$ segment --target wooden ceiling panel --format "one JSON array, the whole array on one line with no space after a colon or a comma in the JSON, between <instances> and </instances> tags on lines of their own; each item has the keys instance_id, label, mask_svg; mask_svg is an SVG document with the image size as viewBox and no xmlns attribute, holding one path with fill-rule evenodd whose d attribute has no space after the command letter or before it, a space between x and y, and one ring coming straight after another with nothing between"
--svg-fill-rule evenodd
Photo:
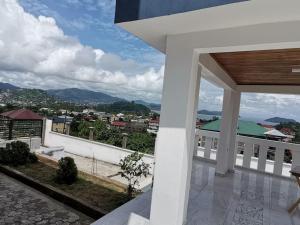
<instances>
[{"instance_id":1,"label":"wooden ceiling panel","mask_svg":"<svg viewBox=\"0 0 300 225\"><path fill-rule=\"evenodd\" d=\"M217 62L232 78L237 84L242 85L300 85L300 73L293 73L291 69L300 69L300 49L286 49L284 50L276 50L254 51L241 52L219 53L211 53L212 56Z\"/></svg>"}]
</instances>

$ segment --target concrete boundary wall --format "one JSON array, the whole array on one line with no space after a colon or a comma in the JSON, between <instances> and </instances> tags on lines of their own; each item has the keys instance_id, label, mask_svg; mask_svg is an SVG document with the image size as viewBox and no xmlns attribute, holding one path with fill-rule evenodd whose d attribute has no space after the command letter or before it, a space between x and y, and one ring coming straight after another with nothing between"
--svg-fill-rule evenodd
<instances>
[{"instance_id":1,"label":"concrete boundary wall","mask_svg":"<svg viewBox=\"0 0 300 225\"><path fill-rule=\"evenodd\" d=\"M130 150L121 148L106 144L81 138L71 136L51 131L52 124L52 120L46 120L45 135L44 145L49 147L58 146L63 146L65 151L74 154L85 157L92 158L94 157L95 159L114 164L118 164L123 158L134 152ZM151 169L153 169L154 157L153 155L145 154L144 155L143 159L145 163L151 164Z\"/></svg>"}]
</instances>

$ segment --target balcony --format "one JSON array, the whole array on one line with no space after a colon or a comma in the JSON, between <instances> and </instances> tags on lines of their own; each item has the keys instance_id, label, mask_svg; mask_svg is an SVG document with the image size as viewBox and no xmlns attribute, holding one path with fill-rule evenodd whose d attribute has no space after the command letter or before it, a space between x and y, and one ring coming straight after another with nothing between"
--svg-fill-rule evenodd
<instances>
[{"instance_id":1,"label":"balcony","mask_svg":"<svg viewBox=\"0 0 300 225\"><path fill-rule=\"evenodd\" d=\"M160 51L166 53L166 61L161 106L160 128L157 137L155 151L155 169L151 203L151 211L149 221L150 201L150 192L144 195L118 210L114 215L122 221L109 224L126 224L131 209L146 218L129 221L129 225L138 223L155 225L214 224L299 224L298 214L288 215L286 209L296 195L297 188L289 179L289 168L300 165L299 146L291 144L237 136L237 127L240 110L241 94L248 93L281 94L300 95L300 77L298 71L300 67L300 33L298 28L300 23L299 1L293 0L288 2L277 0L253 1L169 1L155 1L139 0L133 1L117 0L116 22L118 25ZM220 125L220 133L199 133L195 143L196 108L198 108L200 83L202 78L223 89L222 121ZM293 155L290 163L283 162L286 152ZM216 164L209 164L193 160L193 156ZM201 140L202 144L198 149L199 136L206 137ZM212 141L218 139L218 144L213 146ZM208 4L200 6L204 2ZM235 170L234 174L229 172Z\"/></svg>"},{"instance_id":2,"label":"balcony","mask_svg":"<svg viewBox=\"0 0 300 225\"><path fill-rule=\"evenodd\" d=\"M201 160L201 157L195 157L193 163L191 185L187 215L187 225L215 225L219 224L228 225L260 225L291 225L300 224L300 212L299 208L293 215L288 214L287 209L297 198L298 190L295 182L290 179L280 177L265 173L260 173L238 167L235 172L225 177L215 176L215 169L214 164ZM122 225L127 224L129 217L132 212L149 219L150 214L151 198L152 193L148 192L114 211L93 224L94 225ZM199 148L198 154L200 155L203 149ZM215 151L211 150L212 159ZM169 190L172 191L172 186Z\"/></svg>"}]
</instances>

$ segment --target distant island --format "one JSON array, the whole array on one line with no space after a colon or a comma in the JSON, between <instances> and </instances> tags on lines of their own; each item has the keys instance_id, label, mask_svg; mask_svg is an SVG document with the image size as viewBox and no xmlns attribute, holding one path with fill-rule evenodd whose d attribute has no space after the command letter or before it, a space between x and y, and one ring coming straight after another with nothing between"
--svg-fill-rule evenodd
<instances>
[{"instance_id":1,"label":"distant island","mask_svg":"<svg viewBox=\"0 0 300 225\"><path fill-rule=\"evenodd\" d=\"M272 117L274 118L270 118L265 120L266 122L279 123L296 123L297 121L293 119L290 119L278 117Z\"/></svg>"},{"instance_id":2,"label":"distant island","mask_svg":"<svg viewBox=\"0 0 300 225\"><path fill-rule=\"evenodd\" d=\"M204 110L200 110L199 109L198 114L208 115L221 116L222 114L222 112L218 111L214 111Z\"/></svg>"}]
</instances>

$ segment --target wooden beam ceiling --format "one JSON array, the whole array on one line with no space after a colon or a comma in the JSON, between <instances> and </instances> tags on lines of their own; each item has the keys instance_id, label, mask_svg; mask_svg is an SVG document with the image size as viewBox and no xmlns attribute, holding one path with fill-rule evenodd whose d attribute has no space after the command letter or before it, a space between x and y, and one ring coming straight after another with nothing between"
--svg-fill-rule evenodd
<instances>
[{"instance_id":1,"label":"wooden beam ceiling","mask_svg":"<svg viewBox=\"0 0 300 225\"><path fill-rule=\"evenodd\" d=\"M211 55L216 61L232 78L238 85L300 85L300 72L294 73L293 74L292 69L300 69L300 49L285 49L283 50L275 50L253 51L240 52L220 53L212 53Z\"/></svg>"}]
</instances>

